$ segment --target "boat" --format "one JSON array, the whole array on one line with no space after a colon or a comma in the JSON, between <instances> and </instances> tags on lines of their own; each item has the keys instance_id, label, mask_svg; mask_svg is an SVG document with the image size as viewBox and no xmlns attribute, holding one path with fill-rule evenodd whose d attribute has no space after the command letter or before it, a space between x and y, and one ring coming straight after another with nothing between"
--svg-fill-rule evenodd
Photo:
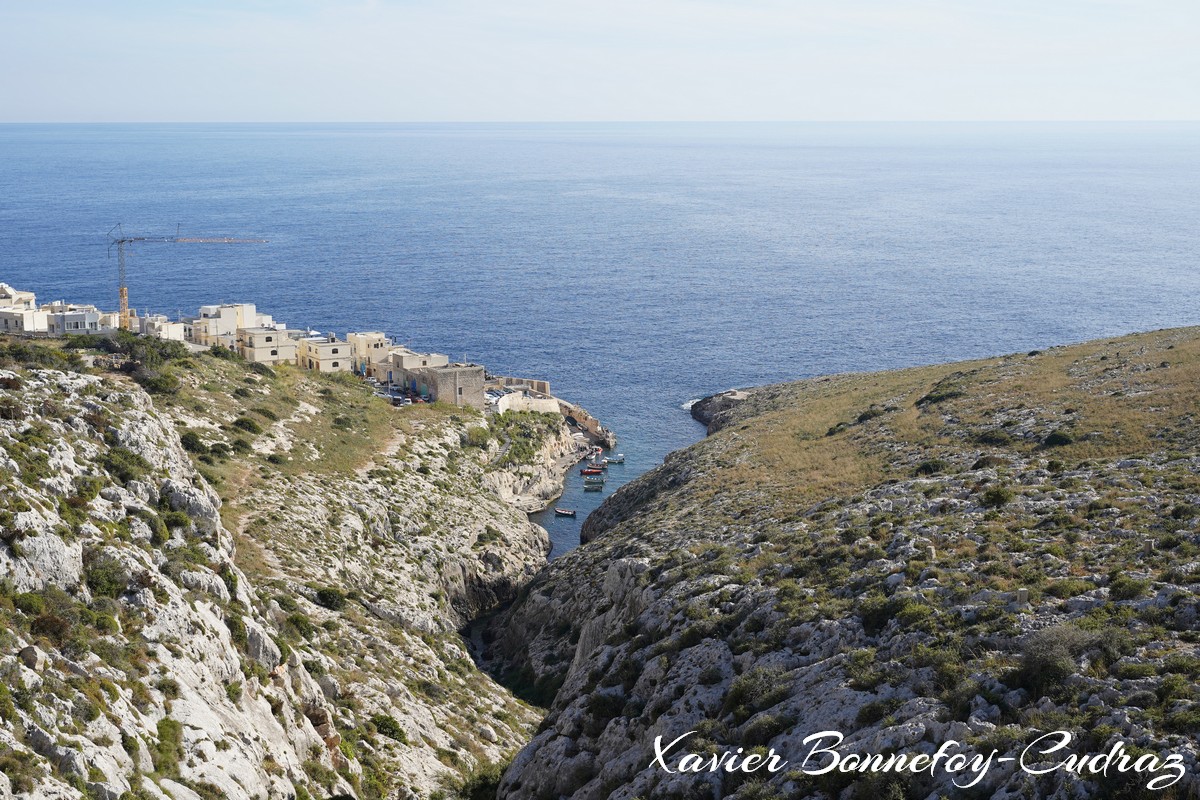
<instances>
[{"instance_id":1,"label":"boat","mask_svg":"<svg viewBox=\"0 0 1200 800\"><path fill-rule=\"evenodd\" d=\"M625 458L624 454L616 454L613 456L604 458L604 462L607 464L621 464L625 463Z\"/></svg>"},{"instance_id":2,"label":"boat","mask_svg":"<svg viewBox=\"0 0 1200 800\"><path fill-rule=\"evenodd\" d=\"M598 483L586 483L584 486L584 491L602 491L604 487L604 483L600 482Z\"/></svg>"},{"instance_id":3,"label":"boat","mask_svg":"<svg viewBox=\"0 0 1200 800\"><path fill-rule=\"evenodd\" d=\"M556 516L569 517L575 518L577 514L575 510L571 509L567 509L556 507L554 509L554 513Z\"/></svg>"},{"instance_id":4,"label":"boat","mask_svg":"<svg viewBox=\"0 0 1200 800\"><path fill-rule=\"evenodd\" d=\"M587 468L597 470L603 470L607 468L607 464L603 462L587 462Z\"/></svg>"},{"instance_id":5,"label":"boat","mask_svg":"<svg viewBox=\"0 0 1200 800\"><path fill-rule=\"evenodd\" d=\"M584 484L603 484L605 481L604 477L600 476L584 476Z\"/></svg>"},{"instance_id":6,"label":"boat","mask_svg":"<svg viewBox=\"0 0 1200 800\"><path fill-rule=\"evenodd\" d=\"M588 467L580 469L580 475L600 475L602 472L602 470L594 468Z\"/></svg>"}]
</instances>

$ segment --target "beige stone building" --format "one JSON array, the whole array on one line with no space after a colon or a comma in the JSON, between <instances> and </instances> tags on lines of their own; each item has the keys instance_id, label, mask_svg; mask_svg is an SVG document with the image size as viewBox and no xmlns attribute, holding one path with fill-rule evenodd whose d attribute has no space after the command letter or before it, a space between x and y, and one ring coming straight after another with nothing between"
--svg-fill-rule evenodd
<instances>
[{"instance_id":1,"label":"beige stone building","mask_svg":"<svg viewBox=\"0 0 1200 800\"><path fill-rule=\"evenodd\" d=\"M351 348L353 359L353 371L364 376L373 374L372 365L385 360L392 346L392 340L381 332L352 332L347 335L347 341Z\"/></svg>"},{"instance_id":2,"label":"beige stone building","mask_svg":"<svg viewBox=\"0 0 1200 800\"><path fill-rule=\"evenodd\" d=\"M483 410L486 405L484 389L485 370L483 366L472 364L445 364L447 365L420 367L403 371L405 385L411 390L422 396L427 396L434 400L461 406L468 406Z\"/></svg>"},{"instance_id":3,"label":"beige stone building","mask_svg":"<svg viewBox=\"0 0 1200 800\"><path fill-rule=\"evenodd\" d=\"M298 353L298 340L289 335L288 331L273 327L250 327L237 330L237 350L247 361L272 365L283 363L297 363Z\"/></svg>"},{"instance_id":4,"label":"beige stone building","mask_svg":"<svg viewBox=\"0 0 1200 800\"><path fill-rule=\"evenodd\" d=\"M325 373L351 371L353 364L353 352L348 342L338 340L333 334L326 336L305 337L297 340L296 363L302 368Z\"/></svg>"}]
</instances>

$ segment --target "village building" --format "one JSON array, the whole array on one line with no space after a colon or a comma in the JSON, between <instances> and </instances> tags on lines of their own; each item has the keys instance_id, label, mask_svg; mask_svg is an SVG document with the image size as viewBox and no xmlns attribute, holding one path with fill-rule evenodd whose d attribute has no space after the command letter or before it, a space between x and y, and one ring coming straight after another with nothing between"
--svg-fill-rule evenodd
<instances>
[{"instance_id":1,"label":"village building","mask_svg":"<svg viewBox=\"0 0 1200 800\"><path fill-rule=\"evenodd\" d=\"M351 348L353 359L353 371L357 374L365 376L372 374L372 365L385 359L393 344L391 339L381 332L352 332L347 335L347 341Z\"/></svg>"},{"instance_id":2,"label":"village building","mask_svg":"<svg viewBox=\"0 0 1200 800\"><path fill-rule=\"evenodd\" d=\"M188 340L204 346L220 345L232 349L236 349L239 329L250 328L271 327L284 328L283 323L275 323L270 315L258 313L255 305L251 303L200 306L198 317L185 320Z\"/></svg>"},{"instance_id":3,"label":"village building","mask_svg":"<svg viewBox=\"0 0 1200 800\"><path fill-rule=\"evenodd\" d=\"M139 332L143 335L166 340L181 341L186 341L186 324L181 321L172 321L164 315L158 314L139 318L133 317L137 324Z\"/></svg>"},{"instance_id":4,"label":"village building","mask_svg":"<svg viewBox=\"0 0 1200 800\"><path fill-rule=\"evenodd\" d=\"M405 373L409 370L426 367L446 366L450 363L447 355L435 353L419 353L405 347L391 347L380 360L373 361L366 367L365 374L385 384L395 386L404 386L406 382Z\"/></svg>"},{"instance_id":5,"label":"village building","mask_svg":"<svg viewBox=\"0 0 1200 800\"><path fill-rule=\"evenodd\" d=\"M0 307L0 332L21 334L48 333L48 316L47 312L34 309L15 307Z\"/></svg>"},{"instance_id":6,"label":"village building","mask_svg":"<svg viewBox=\"0 0 1200 800\"><path fill-rule=\"evenodd\" d=\"M454 363L437 366L418 367L402 371L404 385L413 392L423 397L460 406L469 406L482 410L487 406L484 391L485 370L482 365Z\"/></svg>"},{"instance_id":7,"label":"village building","mask_svg":"<svg viewBox=\"0 0 1200 800\"><path fill-rule=\"evenodd\" d=\"M33 310L37 309L35 293L31 292L18 290L5 283L0 283L0 309Z\"/></svg>"},{"instance_id":8,"label":"village building","mask_svg":"<svg viewBox=\"0 0 1200 800\"><path fill-rule=\"evenodd\" d=\"M40 310L46 313L46 332L53 336L60 336L84 334L96 334L116 329L119 323L118 314L114 312L102 312L95 305L66 303L62 300L42 306Z\"/></svg>"},{"instance_id":9,"label":"village building","mask_svg":"<svg viewBox=\"0 0 1200 800\"><path fill-rule=\"evenodd\" d=\"M247 361L272 365L284 363L296 363L299 346L298 339L290 335L290 331L273 327L250 327L237 330L237 350Z\"/></svg>"},{"instance_id":10,"label":"village building","mask_svg":"<svg viewBox=\"0 0 1200 800\"><path fill-rule=\"evenodd\" d=\"M353 354L350 346L347 342L338 340L332 333L327 336L317 336L301 338L297 342L296 363L303 368L324 373L351 371L353 364Z\"/></svg>"}]
</instances>

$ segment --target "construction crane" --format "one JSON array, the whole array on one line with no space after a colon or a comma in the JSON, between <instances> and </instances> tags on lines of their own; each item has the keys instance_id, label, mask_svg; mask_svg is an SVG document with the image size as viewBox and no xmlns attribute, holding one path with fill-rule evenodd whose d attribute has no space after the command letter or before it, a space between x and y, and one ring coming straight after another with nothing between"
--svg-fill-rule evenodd
<instances>
[{"instance_id":1,"label":"construction crane","mask_svg":"<svg viewBox=\"0 0 1200 800\"><path fill-rule=\"evenodd\" d=\"M181 237L178 226L176 236L153 237L141 236L126 236L123 232L122 227L119 222L109 233L110 242L109 253L110 258L112 249L116 246L118 265L119 318L120 330L130 330L132 325L128 297L128 290L126 278L126 246L144 242L163 243L207 243L224 244L265 243L269 240L261 239L225 237Z\"/></svg>"}]
</instances>

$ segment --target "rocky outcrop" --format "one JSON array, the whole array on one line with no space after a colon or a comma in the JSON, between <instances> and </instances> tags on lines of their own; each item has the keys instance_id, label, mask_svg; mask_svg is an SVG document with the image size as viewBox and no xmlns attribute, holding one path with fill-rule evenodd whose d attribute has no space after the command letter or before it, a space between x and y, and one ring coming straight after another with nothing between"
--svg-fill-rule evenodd
<instances>
[{"instance_id":1,"label":"rocky outcrop","mask_svg":"<svg viewBox=\"0 0 1200 800\"><path fill-rule=\"evenodd\" d=\"M232 558L232 537L220 527L217 499L196 473L173 432L142 391L97 377L49 371L1 371L14 412L0 426L0 443L10 458L8 470L1 474L4 546L0 550L6 622L0 672L5 675L0 732L9 784L21 797L121 797L140 781L138 772L172 776L188 785L214 787L227 797L295 797L294 783L307 784L306 764L329 770L331 789L351 788L334 770L347 759L311 725L293 719L285 710L313 702L328 705L303 667L274 657L258 665L260 679L247 674L238 632L258 623L242 617L254 599ZM234 602L229 586L242 586Z\"/></svg>"},{"instance_id":2,"label":"rocky outcrop","mask_svg":"<svg viewBox=\"0 0 1200 800\"><path fill-rule=\"evenodd\" d=\"M1106 753L1116 745L1179 760L1184 775L1172 789L1180 798L1197 792L1200 655L1191 632L1200 612L1200 437L1190 399L1200 359L1200 331L1171 331L981 362L876 375L838 376L751 391L736 405L712 413L713 435L615 494L596 515L590 543L554 561L489 628L486 636L493 665L550 707L541 729L505 772L500 798L769 797L820 798L965 796L948 772L806 775L797 770L672 774L655 766L653 743L685 737L675 756L772 749L797 763L807 751L804 736L833 729L846 735L841 752L927 754L951 740L968 752L1015 758L1041 731L1071 731L1073 753ZM998 760L970 795L1011 798L1139 796L1151 775L1051 773L1038 778Z\"/></svg>"},{"instance_id":3,"label":"rocky outcrop","mask_svg":"<svg viewBox=\"0 0 1200 800\"><path fill-rule=\"evenodd\" d=\"M543 510L562 493L564 476L569 468L587 455L588 447L572 437L569 429L565 425L561 425L543 440L532 457L527 462L489 471L484 475L484 483L506 503L526 513L531 513Z\"/></svg>"},{"instance_id":4,"label":"rocky outcrop","mask_svg":"<svg viewBox=\"0 0 1200 800\"><path fill-rule=\"evenodd\" d=\"M689 410L691 415L694 419L707 427L710 434L716 432L721 426L721 420L727 417L729 411L747 399L749 395L749 391L733 389L703 398L691 404Z\"/></svg>"},{"instance_id":5,"label":"rocky outcrop","mask_svg":"<svg viewBox=\"0 0 1200 800\"><path fill-rule=\"evenodd\" d=\"M528 739L539 717L475 667L457 630L466 622L508 600L544 565L550 542L544 530L530 523L521 508L544 499L574 443L563 425L543 442L532 463L492 464L495 451L464 447L462 438L477 421L459 413L419 409L395 421L395 433L364 466L330 468L346 425L336 398L357 409L365 390L316 377L273 378L203 356L181 373L183 391L159 404L126 379L29 368L0 370L6 391L0 413L0 575L0 608L5 624L0 646L0 723L0 798L158 797L303 798L345 794L361 798L425 797L476 768L502 761ZM288 392L294 414L286 419L267 408L274 393ZM217 392L224 383L227 402L202 402L192 392ZM313 456L311 470L288 463L299 455ZM190 454L182 448L180 431L202 432L189 440ZM217 481L232 502L224 507L211 481ZM317 421L334 433L321 437Z\"/></svg>"}]
</instances>

